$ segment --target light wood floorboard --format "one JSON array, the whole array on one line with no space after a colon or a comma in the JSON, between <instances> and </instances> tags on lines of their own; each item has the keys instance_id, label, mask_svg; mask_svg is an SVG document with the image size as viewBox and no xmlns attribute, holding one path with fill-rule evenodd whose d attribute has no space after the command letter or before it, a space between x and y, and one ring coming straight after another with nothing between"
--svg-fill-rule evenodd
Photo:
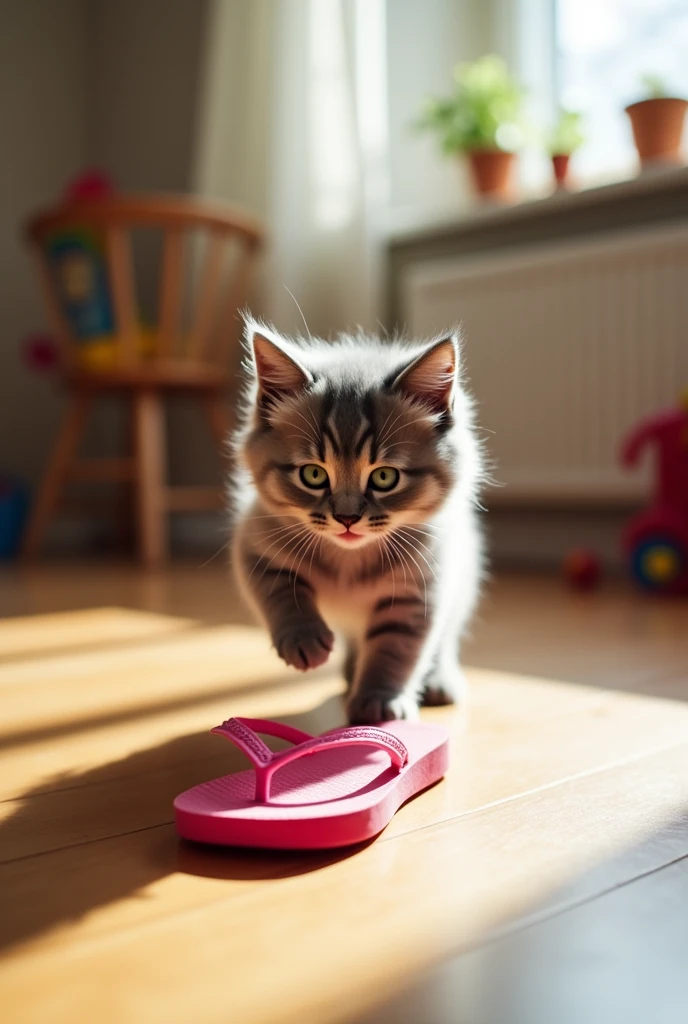
<instances>
[{"instance_id":1,"label":"light wood floorboard","mask_svg":"<svg viewBox=\"0 0 688 1024\"><path fill-rule=\"evenodd\" d=\"M242 756L207 729L232 714L275 717L317 733L343 722L339 661L305 677L282 666L261 631L249 626L221 566L181 565L150 575L128 567L47 567L7 573L0 585L0 786L0 1004L9 1022L252 1022L467 1021L483 1024L614 1021L614 1016L576 1016L571 996L566 1012L553 978L572 993L577 953L599 929L598 953L620 987L622 957L609 955L616 927L636 955L650 947L634 933L631 906L652 907L652 891L667 912L653 926L688 948L675 908L685 907L688 840L688 607L680 602L654 603L616 585L585 597L564 591L555 580L509 576L492 582L466 653L472 692L471 709L427 709L423 717L445 724L452 734L452 768L444 781L404 807L377 841L352 850L310 855L208 850L176 840L170 804L177 791L244 766ZM676 1003L687 986L658 963L647 984L673 984ZM600 974L588 969L586 992L595 993ZM556 958L556 949L574 961L567 974ZM500 984L512 1002L494 1001Z\"/></svg>"}]
</instances>

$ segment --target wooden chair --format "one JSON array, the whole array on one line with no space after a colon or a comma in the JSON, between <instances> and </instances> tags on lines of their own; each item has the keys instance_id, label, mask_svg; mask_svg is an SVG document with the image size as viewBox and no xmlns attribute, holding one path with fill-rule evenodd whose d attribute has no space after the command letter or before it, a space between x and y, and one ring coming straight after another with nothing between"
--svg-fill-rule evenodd
<instances>
[{"instance_id":1,"label":"wooden chair","mask_svg":"<svg viewBox=\"0 0 688 1024\"><path fill-rule=\"evenodd\" d=\"M227 396L235 386L241 325L237 312L247 301L250 276L264 236L259 226L233 210L180 197L121 197L63 206L35 217L28 226L28 236L38 256L39 269L52 326L60 347L60 372L69 394L69 403L25 533L22 552L28 558L37 556L47 529L70 481L121 481L134 499L141 559L149 566L164 560L167 549L167 513L219 507L222 499L220 488L169 487L165 476L164 397L175 392L196 396L202 404L211 432L218 446L224 442L230 425ZM83 364L84 345L77 340L59 289L49 250L50 240L61 232L87 229L101 239L114 325L111 365L100 368ZM122 458L76 458L92 406L99 397L115 394L125 398L132 413L131 445ZM162 255L157 304L157 325L149 334L148 351L141 344L132 256L132 229L154 229L162 234ZM185 253L193 236L204 235L205 248L192 301L185 303L185 287L191 275L185 273Z\"/></svg>"}]
</instances>

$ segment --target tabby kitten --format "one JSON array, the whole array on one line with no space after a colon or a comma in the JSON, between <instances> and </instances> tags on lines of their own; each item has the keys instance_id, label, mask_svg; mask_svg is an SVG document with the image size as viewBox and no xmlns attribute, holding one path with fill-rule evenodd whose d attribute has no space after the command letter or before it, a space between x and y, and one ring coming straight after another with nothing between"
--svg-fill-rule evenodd
<instances>
[{"instance_id":1,"label":"tabby kitten","mask_svg":"<svg viewBox=\"0 0 688 1024\"><path fill-rule=\"evenodd\" d=\"M251 378L244 420L235 440L240 472L235 489L234 569L246 596L268 629L275 647L284 662L303 670L320 666L331 656L336 628L346 639L347 712L351 723L371 723L414 716L419 704L445 704L460 699L464 685L458 659L460 638L476 601L482 551L474 513L481 462L474 433L471 402L458 379L458 340L454 334L428 343L406 344L343 335L337 342L289 340L250 320L247 325Z\"/></svg>"}]
</instances>

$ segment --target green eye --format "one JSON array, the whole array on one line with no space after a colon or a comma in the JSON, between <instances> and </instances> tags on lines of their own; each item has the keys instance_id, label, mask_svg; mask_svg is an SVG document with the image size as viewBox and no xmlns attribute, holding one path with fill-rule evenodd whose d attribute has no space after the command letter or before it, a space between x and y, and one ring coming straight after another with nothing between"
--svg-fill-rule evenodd
<instances>
[{"instance_id":1,"label":"green eye","mask_svg":"<svg viewBox=\"0 0 688 1024\"><path fill-rule=\"evenodd\" d=\"M323 489L329 482L328 474L325 469L319 465L315 464L308 464L300 467L300 479L305 486L314 489Z\"/></svg>"},{"instance_id":2,"label":"green eye","mask_svg":"<svg viewBox=\"0 0 688 1024\"><path fill-rule=\"evenodd\" d=\"M397 485L400 475L398 470L392 467L379 467L372 472L369 479L369 486L380 491L390 491Z\"/></svg>"}]
</instances>

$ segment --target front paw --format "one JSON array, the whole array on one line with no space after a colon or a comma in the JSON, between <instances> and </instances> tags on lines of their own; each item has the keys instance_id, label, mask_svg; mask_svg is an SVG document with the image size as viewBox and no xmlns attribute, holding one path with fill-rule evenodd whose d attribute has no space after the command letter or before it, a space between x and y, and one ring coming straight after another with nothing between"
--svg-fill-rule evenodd
<instances>
[{"instance_id":1,"label":"front paw","mask_svg":"<svg viewBox=\"0 0 688 1024\"><path fill-rule=\"evenodd\" d=\"M352 695L347 704L347 713L350 724L375 724L386 721L402 719L415 719L418 714L418 705L414 697L406 694L387 690L368 689Z\"/></svg>"},{"instance_id":2,"label":"front paw","mask_svg":"<svg viewBox=\"0 0 688 1024\"><path fill-rule=\"evenodd\" d=\"M285 629L275 636L274 645L280 657L289 665L303 671L316 668L325 663L329 657L334 643L334 635L322 621L306 621Z\"/></svg>"}]
</instances>

